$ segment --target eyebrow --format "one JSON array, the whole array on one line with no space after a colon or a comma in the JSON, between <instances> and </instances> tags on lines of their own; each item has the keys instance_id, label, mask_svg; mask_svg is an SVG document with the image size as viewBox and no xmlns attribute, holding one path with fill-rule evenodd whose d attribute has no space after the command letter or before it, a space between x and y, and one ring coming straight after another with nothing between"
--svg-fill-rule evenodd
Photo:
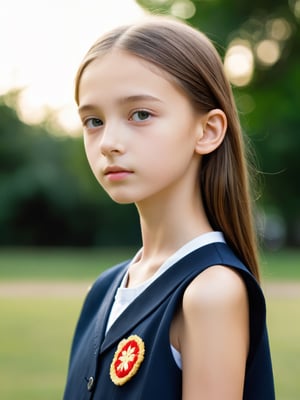
<instances>
[{"instance_id":1,"label":"eyebrow","mask_svg":"<svg viewBox=\"0 0 300 400\"><path fill-rule=\"evenodd\" d=\"M145 94L140 94L142 95L133 95L121 98L120 98L118 102L121 103L131 102L140 101L150 101L161 102L161 100L154 96Z\"/></svg>"},{"instance_id":2,"label":"eyebrow","mask_svg":"<svg viewBox=\"0 0 300 400\"><path fill-rule=\"evenodd\" d=\"M137 94L139 95L132 95L124 97L118 98L117 103L121 104L140 101L146 101L159 102L161 103L162 101L156 97L155 97L151 95L141 94L142 95ZM84 104L78 108L78 112L81 113L87 111L91 111L96 109L97 107L96 105L88 104Z\"/></svg>"}]
</instances>

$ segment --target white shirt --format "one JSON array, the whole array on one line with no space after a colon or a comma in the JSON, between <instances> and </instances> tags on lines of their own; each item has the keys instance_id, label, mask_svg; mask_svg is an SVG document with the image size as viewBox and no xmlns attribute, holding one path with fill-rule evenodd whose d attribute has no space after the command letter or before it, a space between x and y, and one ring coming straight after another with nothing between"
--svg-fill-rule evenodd
<instances>
[{"instance_id":1,"label":"white shirt","mask_svg":"<svg viewBox=\"0 0 300 400\"><path fill-rule=\"evenodd\" d=\"M135 287L126 288L126 285L128 277L128 269L115 295L115 300L110 313L106 329L106 333L115 321L132 302L154 281L168 269L172 267L175 263L193 251L208 244L219 242L225 242L224 235L220 232L208 232L210 233L203 234L195 238L187 243L174 253L167 259L150 279ZM171 345L172 354L177 365L181 370L181 354ZM141 248L131 262L132 265L140 256L142 252Z\"/></svg>"}]
</instances>

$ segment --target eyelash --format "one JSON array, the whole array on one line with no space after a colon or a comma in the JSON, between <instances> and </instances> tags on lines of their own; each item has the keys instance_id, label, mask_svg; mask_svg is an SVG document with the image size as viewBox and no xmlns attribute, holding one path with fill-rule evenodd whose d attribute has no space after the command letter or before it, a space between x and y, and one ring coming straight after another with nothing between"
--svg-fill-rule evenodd
<instances>
[{"instance_id":1,"label":"eyelash","mask_svg":"<svg viewBox=\"0 0 300 400\"><path fill-rule=\"evenodd\" d=\"M103 125L103 121L101 119L94 117L90 117L92 118L86 118L88 119L84 120L83 125L88 129L93 129L101 127ZM93 126L89 126L89 123L96 122L96 120L98 124L99 122L99 125Z\"/></svg>"},{"instance_id":2,"label":"eyelash","mask_svg":"<svg viewBox=\"0 0 300 400\"><path fill-rule=\"evenodd\" d=\"M147 121L153 116L153 114L147 110L142 109L134 111L130 114L129 121L140 123ZM105 124L104 123L100 118L92 117L88 117L90 118L86 118L83 122L83 126L87 129L96 129L101 127ZM135 119L135 116L139 115L140 118L143 113L145 118L141 118Z\"/></svg>"},{"instance_id":3,"label":"eyelash","mask_svg":"<svg viewBox=\"0 0 300 400\"><path fill-rule=\"evenodd\" d=\"M146 121L153 116L153 114L147 110L141 109L142 110L137 110L132 113L129 119L130 120L136 122L142 122ZM137 119L139 120L134 119L134 116L139 114L146 114L146 118L144 119Z\"/></svg>"}]
</instances>

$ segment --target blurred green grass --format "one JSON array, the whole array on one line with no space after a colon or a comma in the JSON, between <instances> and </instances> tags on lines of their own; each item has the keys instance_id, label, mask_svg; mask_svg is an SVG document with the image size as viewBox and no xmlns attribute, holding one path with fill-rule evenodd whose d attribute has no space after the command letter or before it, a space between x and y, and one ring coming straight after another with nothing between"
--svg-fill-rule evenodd
<instances>
[{"instance_id":1,"label":"blurred green grass","mask_svg":"<svg viewBox=\"0 0 300 400\"><path fill-rule=\"evenodd\" d=\"M4 296L0 294L0 312L1 318L0 341L0 399L13 400L21 398L25 400L61 400L65 380L72 335L84 296L80 293L69 297L44 293L41 297ZM25 281L76 282L81 281L88 286L102 270L133 255L134 249L65 250L3 249L0 252L0 281L5 282ZM277 392L277 400L298 400L300 391L300 344L300 322L299 318L300 302L300 292L296 298L277 296L268 298L268 321L273 363ZM262 261L264 282L300 281L299 263L300 259L300 252L292 251L284 251L279 253L263 254Z\"/></svg>"},{"instance_id":2,"label":"blurred green grass","mask_svg":"<svg viewBox=\"0 0 300 400\"><path fill-rule=\"evenodd\" d=\"M117 263L132 257L137 249L127 248L101 248L97 249L53 248L36 249L32 248L20 248L12 249L3 247L0 251L0 280L50 280L69 281L92 280L96 278L103 270ZM277 252L262 253L261 258L261 266L263 279L268 281L273 280L300 280L300 250L282 250Z\"/></svg>"},{"instance_id":3,"label":"blurred green grass","mask_svg":"<svg viewBox=\"0 0 300 400\"><path fill-rule=\"evenodd\" d=\"M272 298L268 299L268 314L267 314L270 343L273 363L274 377L277 395L275 399L282 400L298 400L300 393L300 383L299 379L300 375L300 321L299 317L300 313L300 293L298 298L287 299L279 298Z\"/></svg>"},{"instance_id":4,"label":"blurred green grass","mask_svg":"<svg viewBox=\"0 0 300 400\"><path fill-rule=\"evenodd\" d=\"M123 248L105 248L101 249L73 248L18 248L12 249L3 247L0 251L0 280L11 281L20 280L41 281L39 280L56 281L69 281L92 280L96 278L102 271L117 263L132 257L137 249Z\"/></svg>"},{"instance_id":5,"label":"blurred green grass","mask_svg":"<svg viewBox=\"0 0 300 400\"><path fill-rule=\"evenodd\" d=\"M280 280L300 280L300 249L287 249L274 252L265 252L261 254L260 260L261 262L262 278L267 281Z\"/></svg>"},{"instance_id":6,"label":"blurred green grass","mask_svg":"<svg viewBox=\"0 0 300 400\"><path fill-rule=\"evenodd\" d=\"M0 398L7 400L21 399L26 400L61 400L67 368L69 352L73 331L82 302L81 298L49 298L0 298L0 312L1 318L0 341Z\"/></svg>"}]
</instances>

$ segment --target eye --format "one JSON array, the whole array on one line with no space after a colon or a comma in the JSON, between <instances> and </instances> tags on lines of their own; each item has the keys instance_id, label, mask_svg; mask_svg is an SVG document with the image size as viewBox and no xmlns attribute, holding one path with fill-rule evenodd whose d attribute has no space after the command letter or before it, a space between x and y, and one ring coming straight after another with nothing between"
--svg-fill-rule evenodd
<instances>
[{"instance_id":1,"label":"eye","mask_svg":"<svg viewBox=\"0 0 300 400\"><path fill-rule=\"evenodd\" d=\"M102 126L103 125L103 121L101 119L95 118L88 118L84 121L83 125L88 129L94 129Z\"/></svg>"},{"instance_id":2,"label":"eye","mask_svg":"<svg viewBox=\"0 0 300 400\"><path fill-rule=\"evenodd\" d=\"M133 113L132 114L130 118L130 120L132 120L136 122L140 122L148 120L152 115L151 114L151 113L145 110L140 110Z\"/></svg>"}]
</instances>

